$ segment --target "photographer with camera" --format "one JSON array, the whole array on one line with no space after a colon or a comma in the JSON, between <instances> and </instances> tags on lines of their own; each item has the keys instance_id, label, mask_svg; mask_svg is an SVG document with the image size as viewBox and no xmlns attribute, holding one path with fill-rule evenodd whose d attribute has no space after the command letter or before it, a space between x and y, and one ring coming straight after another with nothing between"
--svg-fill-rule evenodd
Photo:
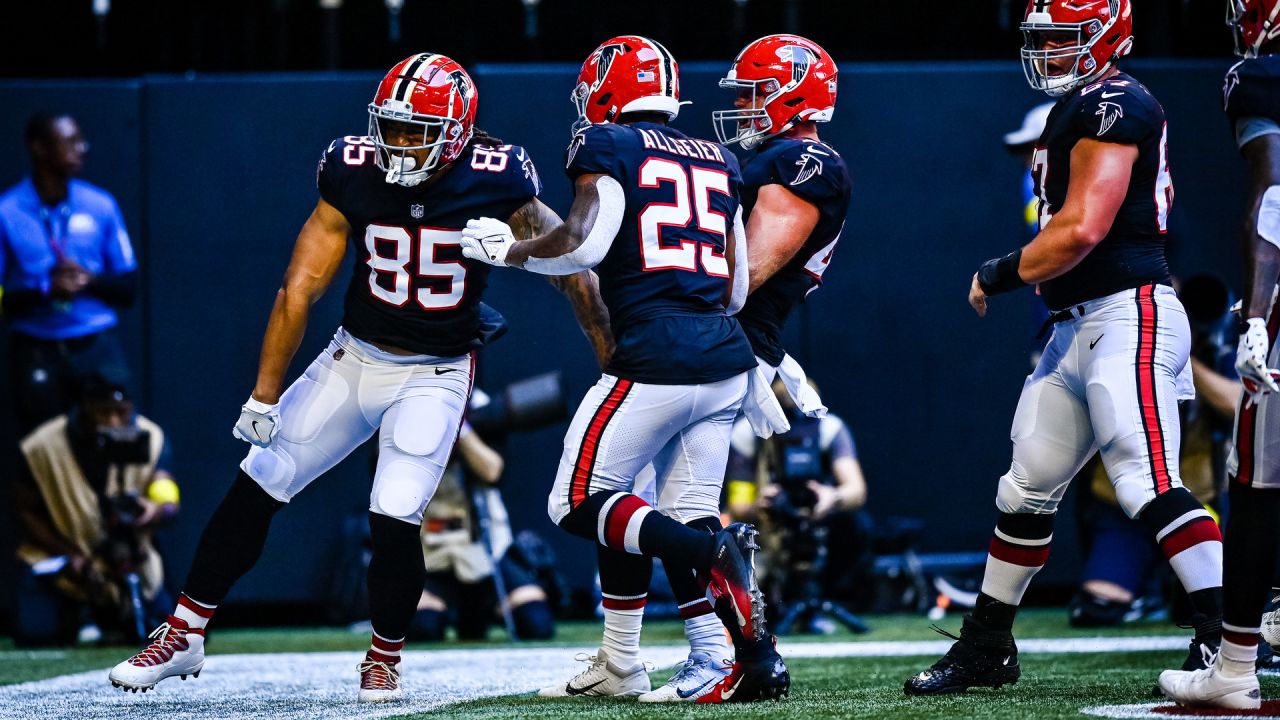
<instances>
[{"instance_id":1,"label":"photographer with camera","mask_svg":"<svg viewBox=\"0 0 1280 720\"><path fill-rule=\"evenodd\" d=\"M869 517L861 511L868 495L852 432L842 419L832 414L813 419L799 412L782 383L776 380L772 388L791 425L790 432L759 440L741 418L734 429L726 482L726 508L731 521L753 522L760 527L762 550L756 559L770 608L778 608L777 630L780 635L797 623L802 631L829 632L835 628L823 615L829 615L859 632L866 629L844 606L853 601L858 582L871 565Z\"/></svg>"},{"instance_id":2,"label":"photographer with camera","mask_svg":"<svg viewBox=\"0 0 1280 720\"><path fill-rule=\"evenodd\" d=\"M559 422L565 415L564 392L558 371L516 381L493 397L476 387L456 445L433 500L425 512L421 534L428 578L409 635L416 640L442 640L450 623L455 626L459 640L483 640L494 621L503 623L511 640L547 639L554 635L553 600L560 586L550 548L530 530L513 536L499 487L505 460L494 446L502 447L509 433L529 431Z\"/></svg>"},{"instance_id":3,"label":"photographer with camera","mask_svg":"<svg viewBox=\"0 0 1280 720\"><path fill-rule=\"evenodd\" d=\"M145 636L146 628L162 621L173 601L164 587L163 564L151 538L155 528L171 520L178 513L178 488L168 470L168 449L162 429L136 412L123 385L92 374L83 384L80 402L71 410L40 425L20 442L23 459L12 494L20 533L18 557L24 565L18 585L14 637L19 645L51 645L100 640L103 632L122 633L133 642Z\"/></svg>"}]
</instances>

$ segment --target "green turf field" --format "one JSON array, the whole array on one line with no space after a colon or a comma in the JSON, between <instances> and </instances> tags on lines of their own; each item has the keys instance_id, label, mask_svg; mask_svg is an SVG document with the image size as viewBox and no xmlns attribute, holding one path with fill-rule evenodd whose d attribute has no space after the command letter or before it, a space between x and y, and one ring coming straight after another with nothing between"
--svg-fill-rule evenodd
<instances>
[{"instance_id":1,"label":"green turf field","mask_svg":"<svg viewBox=\"0 0 1280 720\"><path fill-rule=\"evenodd\" d=\"M817 717L1004 718L1042 718L1079 717L1082 706L1150 702L1149 693L1158 670L1182 661L1176 652L1114 652L1090 654L1023 654L1023 681L999 691L975 691L966 696L907 700L900 690L904 679L933 661L934 657L799 658L792 660L793 694L784 703L728 706L643 706L633 701L587 700L543 700L527 694L483 699L448 706L447 711L409 716L475 718L559 717L616 718L723 717L744 718ZM213 632L208 645L210 655L237 653L351 651L353 655L366 647L367 636L334 629L227 630ZM130 648L100 648L30 651L15 650L8 641L0 641L0 684L10 684L109 667L129 654ZM1024 611L1017 628L1019 639L1184 635L1166 623L1140 623L1104 633L1070 629L1061 610ZM842 641L911 641L939 639L922 616L869 617L873 632L863 636L840 634L830 638ZM554 642L528 644L524 647L587 646L599 641L598 623L563 623ZM673 645L683 640L681 625L673 621L646 625L644 643ZM448 643L420 648L506 647L496 639L485 645ZM413 682L430 682L430 668L415 670ZM652 674L655 684L665 681L669 671L663 667ZM1276 692L1275 682L1264 678L1264 695ZM825 639L801 636L788 639L793 642L821 642ZM956 630L960 620L953 616L940 624Z\"/></svg>"}]
</instances>

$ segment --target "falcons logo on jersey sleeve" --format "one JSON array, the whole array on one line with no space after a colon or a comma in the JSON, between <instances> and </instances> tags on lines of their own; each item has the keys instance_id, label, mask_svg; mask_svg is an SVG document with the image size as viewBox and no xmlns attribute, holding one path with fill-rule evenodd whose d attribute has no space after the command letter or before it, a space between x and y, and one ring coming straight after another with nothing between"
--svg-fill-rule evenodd
<instances>
[{"instance_id":1,"label":"falcons logo on jersey sleeve","mask_svg":"<svg viewBox=\"0 0 1280 720\"><path fill-rule=\"evenodd\" d=\"M1123 109L1121 105L1111 102L1104 101L1099 103L1099 107L1095 115L1102 117L1100 128L1097 136L1101 137L1112 128L1117 121L1124 116Z\"/></svg>"},{"instance_id":2,"label":"falcons logo on jersey sleeve","mask_svg":"<svg viewBox=\"0 0 1280 720\"><path fill-rule=\"evenodd\" d=\"M789 183L790 186L797 186L822 173L823 169L823 163L819 156L830 157L829 153L825 152L814 146L809 145L796 163L800 168L794 180Z\"/></svg>"}]
</instances>

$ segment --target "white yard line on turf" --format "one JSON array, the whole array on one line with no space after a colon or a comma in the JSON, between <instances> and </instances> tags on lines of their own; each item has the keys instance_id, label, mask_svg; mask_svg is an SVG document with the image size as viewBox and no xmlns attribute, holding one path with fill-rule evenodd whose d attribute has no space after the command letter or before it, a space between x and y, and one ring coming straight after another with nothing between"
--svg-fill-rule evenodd
<instances>
[{"instance_id":1,"label":"white yard line on turf","mask_svg":"<svg viewBox=\"0 0 1280 720\"><path fill-rule=\"evenodd\" d=\"M52 720L106 720L162 718L166 720L242 717L288 720L389 717L424 712L467 700L531 692L540 687L565 681L584 667L572 659L579 652L594 653L594 648L503 648L408 651L403 662L406 697L401 703L356 707L358 652L210 655L200 679L169 679L147 694L126 694L110 686L105 669L0 687L0 718ZM949 640L918 642L783 643L780 649L789 658L890 657L941 655L949 646ZM1185 649L1187 640L1181 637L1151 636L1141 637L1049 639L1020 641L1022 653L1126 652ZM641 657L659 667L674 665L685 657L687 646L670 645L645 647Z\"/></svg>"}]
</instances>

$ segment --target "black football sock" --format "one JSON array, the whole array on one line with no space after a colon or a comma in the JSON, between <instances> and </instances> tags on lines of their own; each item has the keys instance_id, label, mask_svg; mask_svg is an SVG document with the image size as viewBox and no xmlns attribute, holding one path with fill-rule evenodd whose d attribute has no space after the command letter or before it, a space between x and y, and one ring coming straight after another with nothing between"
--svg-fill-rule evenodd
<instances>
[{"instance_id":1,"label":"black football sock","mask_svg":"<svg viewBox=\"0 0 1280 720\"><path fill-rule=\"evenodd\" d=\"M706 580L700 580L696 571L686 563L664 561L663 565L684 622L686 636L693 650L718 649L725 644L724 626L714 612L714 608L708 598ZM686 526L713 535L723 528L719 517L704 517L687 522Z\"/></svg>"},{"instance_id":2,"label":"black football sock","mask_svg":"<svg viewBox=\"0 0 1280 720\"><path fill-rule=\"evenodd\" d=\"M426 581L426 572L420 536L420 526L370 511L369 517L372 551L367 576L371 625L376 635L389 641L402 641L407 635Z\"/></svg>"},{"instance_id":3,"label":"black football sock","mask_svg":"<svg viewBox=\"0 0 1280 720\"><path fill-rule=\"evenodd\" d=\"M971 614L972 618L984 628L990 630L1005 632L1011 631L1018 607L1014 605L1001 602L984 593L979 593L974 609Z\"/></svg>"},{"instance_id":4,"label":"black football sock","mask_svg":"<svg viewBox=\"0 0 1280 720\"><path fill-rule=\"evenodd\" d=\"M655 556L661 559L687 563L700 573L709 569L715 547L714 536L686 526L653 510L646 502L634 494L612 491L600 491L589 496L570 511L559 523L560 527L575 535L592 540L618 552Z\"/></svg>"},{"instance_id":5,"label":"black football sock","mask_svg":"<svg viewBox=\"0 0 1280 720\"><path fill-rule=\"evenodd\" d=\"M1231 591L1225 595L1223 610L1223 638L1239 645L1256 646L1261 618L1272 582L1280 539L1280 489L1257 489L1233 482L1229 490L1231 513L1224 546L1223 585Z\"/></svg>"},{"instance_id":6,"label":"black football sock","mask_svg":"<svg viewBox=\"0 0 1280 720\"><path fill-rule=\"evenodd\" d=\"M200 604L215 606L221 603L234 583L254 566L262 553L273 516L285 504L271 497L243 471L239 470L231 487L203 531L182 593Z\"/></svg>"}]
</instances>

